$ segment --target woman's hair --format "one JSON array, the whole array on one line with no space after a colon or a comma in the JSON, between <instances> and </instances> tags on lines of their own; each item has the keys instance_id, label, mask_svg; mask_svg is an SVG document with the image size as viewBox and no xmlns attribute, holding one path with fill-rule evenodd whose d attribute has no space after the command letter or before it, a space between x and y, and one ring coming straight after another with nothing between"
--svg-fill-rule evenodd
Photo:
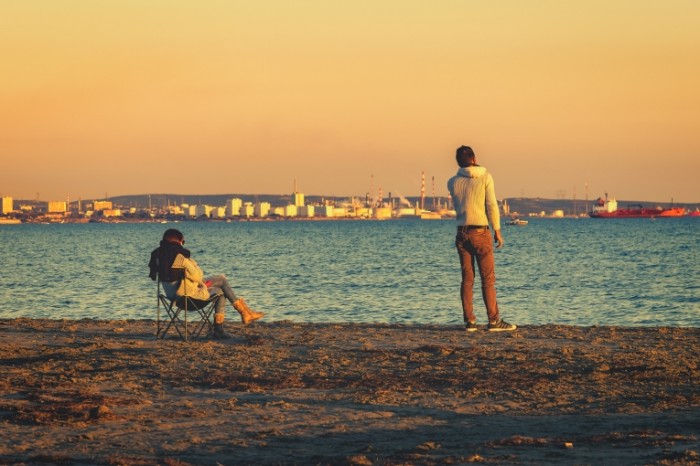
<instances>
[{"instance_id":1,"label":"woman's hair","mask_svg":"<svg viewBox=\"0 0 700 466\"><path fill-rule=\"evenodd\" d=\"M183 233L176 229L169 229L164 232L163 237L163 241L173 242L174 241L180 241L184 239L184 237Z\"/></svg>"}]
</instances>

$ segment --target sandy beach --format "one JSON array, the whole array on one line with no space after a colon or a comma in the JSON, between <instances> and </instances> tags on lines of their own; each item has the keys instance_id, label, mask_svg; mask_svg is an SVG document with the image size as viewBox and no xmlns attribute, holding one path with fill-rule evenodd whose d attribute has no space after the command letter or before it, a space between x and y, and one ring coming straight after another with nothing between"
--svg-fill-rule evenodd
<instances>
[{"instance_id":1,"label":"sandy beach","mask_svg":"<svg viewBox=\"0 0 700 466\"><path fill-rule=\"evenodd\" d=\"M465 332L459 326L263 323L244 328L237 321L227 324L232 338L225 341L156 340L154 321L0 319L0 464L105 464L112 465L323 464L382 465L483 463L488 464L698 464L700 460L700 394L698 361L700 329L545 326L526 326L513 333Z\"/></svg>"}]
</instances>

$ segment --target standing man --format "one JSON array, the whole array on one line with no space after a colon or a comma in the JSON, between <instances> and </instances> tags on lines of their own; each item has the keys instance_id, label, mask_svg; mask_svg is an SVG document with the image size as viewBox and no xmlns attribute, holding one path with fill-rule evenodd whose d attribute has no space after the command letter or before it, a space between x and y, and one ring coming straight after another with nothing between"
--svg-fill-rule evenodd
<instances>
[{"instance_id":1,"label":"standing man","mask_svg":"<svg viewBox=\"0 0 700 466\"><path fill-rule=\"evenodd\" d=\"M462 276L461 289L461 297L464 320L467 332L477 331L476 318L473 305L473 288L475 276L475 261L479 269L483 297L489 322L488 331L513 331L517 327L506 322L500 318L495 289L495 262L493 250L493 238L489 229L489 221L493 229L498 249L504 244L500 229L500 215L492 176L485 168L478 165L472 147L462 146L456 150L456 159L460 168L455 176L450 179L447 186L452 198L457 215L457 225L456 245L460 259Z\"/></svg>"}]
</instances>

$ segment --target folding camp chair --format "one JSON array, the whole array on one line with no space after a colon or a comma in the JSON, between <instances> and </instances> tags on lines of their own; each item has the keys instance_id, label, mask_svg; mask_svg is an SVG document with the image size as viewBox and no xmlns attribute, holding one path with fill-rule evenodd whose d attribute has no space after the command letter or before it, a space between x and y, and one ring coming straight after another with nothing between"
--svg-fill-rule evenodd
<instances>
[{"instance_id":1,"label":"folding camp chair","mask_svg":"<svg viewBox=\"0 0 700 466\"><path fill-rule=\"evenodd\" d=\"M206 328L208 334L213 333L212 317L219 299L223 299L221 294L217 294L204 301L187 296L176 296L171 299L164 292L160 280L158 280L157 294L158 298L157 309L157 338L162 339L171 328L175 329L180 337L187 341L192 337L199 337ZM171 267L175 269L182 269L183 273L182 281L187 279L183 256L178 254ZM189 312L195 313L195 322L190 323L188 317ZM161 321L161 304L164 308L167 316ZM186 294L188 287L183 287Z\"/></svg>"},{"instance_id":2,"label":"folding camp chair","mask_svg":"<svg viewBox=\"0 0 700 466\"><path fill-rule=\"evenodd\" d=\"M191 338L200 337L205 329L207 330L205 336L213 332L212 318L218 301L223 295L214 295L207 300L200 300L185 296L177 296L172 299L166 297L159 280L158 284L157 325L157 339L163 339L170 330L174 329L181 338L187 341ZM161 320L161 306L165 312ZM189 318L189 314L194 314L194 319Z\"/></svg>"}]
</instances>

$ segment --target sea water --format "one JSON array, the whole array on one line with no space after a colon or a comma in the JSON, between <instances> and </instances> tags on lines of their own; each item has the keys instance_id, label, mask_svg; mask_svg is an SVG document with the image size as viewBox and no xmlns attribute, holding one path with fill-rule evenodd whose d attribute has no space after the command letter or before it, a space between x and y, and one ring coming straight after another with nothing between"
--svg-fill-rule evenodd
<instances>
[{"instance_id":1,"label":"sea water","mask_svg":"<svg viewBox=\"0 0 700 466\"><path fill-rule=\"evenodd\" d=\"M153 319L156 314L156 283L148 278L148 260L166 228L178 228L185 234L187 247L207 274L225 274L238 294L244 297L251 307L267 314L265 321L462 324L459 262L454 244L455 226L454 220L326 221L206 222L109 224L40 224L0 225L0 318L32 317L37 318ZM526 226L503 226L505 246L496 251L497 291L502 317L515 324L545 324L649 326L700 326L700 218L596 220L582 219L531 219ZM481 324L486 320L478 279L475 288L475 310Z\"/></svg>"}]
</instances>

